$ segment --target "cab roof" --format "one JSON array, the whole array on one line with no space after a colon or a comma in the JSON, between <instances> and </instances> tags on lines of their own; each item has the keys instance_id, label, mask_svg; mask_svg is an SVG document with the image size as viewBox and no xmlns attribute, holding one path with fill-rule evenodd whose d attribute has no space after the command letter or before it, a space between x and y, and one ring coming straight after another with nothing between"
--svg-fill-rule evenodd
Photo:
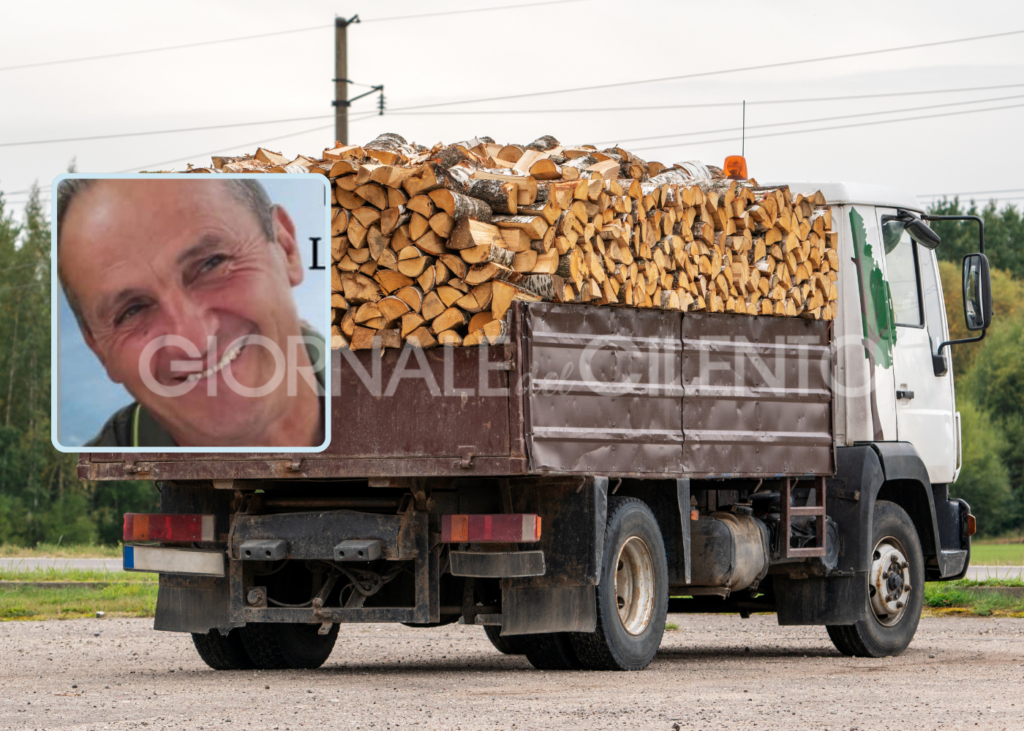
<instances>
[{"instance_id":1,"label":"cab roof","mask_svg":"<svg viewBox=\"0 0 1024 731\"><path fill-rule=\"evenodd\" d=\"M899 188L869 184L837 182L808 182L775 181L762 184L767 186L788 185L793 193L807 194L820 190L829 204L854 204L882 206L907 209L918 212L924 212L924 208L914 194Z\"/></svg>"}]
</instances>

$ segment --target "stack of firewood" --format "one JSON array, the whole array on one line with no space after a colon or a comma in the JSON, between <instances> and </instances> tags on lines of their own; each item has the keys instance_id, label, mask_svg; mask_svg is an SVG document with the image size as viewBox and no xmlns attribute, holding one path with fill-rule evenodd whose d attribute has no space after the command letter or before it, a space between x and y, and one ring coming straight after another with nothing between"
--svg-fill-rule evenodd
<instances>
[{"instance_id":1,"label":"stack of firewood","mask_svg":"<svg viewBox=\"0 0 1024 731\"><path fill-rule=\"evenodd\" d=\"M330 177L333 191L332 269L333 347L398 348L405 342L423 347L496 343L506 334L506 314L513 301L546 301L833 320L837 305L838 235L832 231L831 211L821 193L794 196L786 187L761 187L753 180L730 180L717 168L691 162L669 166L643 160L620 148L566 147L545 136L528 145L500 145L487 138L428 148L412 145L396 134L384 134L365 146L340 146L324 151L322 157L289 159L261 148L252 157L214 158L214 169L224 172L308 172Z\"/></svg>"}]
</instances>

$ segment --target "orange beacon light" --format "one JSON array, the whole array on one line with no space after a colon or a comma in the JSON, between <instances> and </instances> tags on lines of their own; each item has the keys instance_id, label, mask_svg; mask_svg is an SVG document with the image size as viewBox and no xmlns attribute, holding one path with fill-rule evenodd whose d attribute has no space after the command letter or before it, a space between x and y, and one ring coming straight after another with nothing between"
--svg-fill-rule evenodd
<instances>
[{"instance_id":1,"label":"orange beacon light","mask_svg":"<svg viewBox=\"0 0 1024 731\"><path fill-rule=\"evenodd\" d=\"M746 159L742 156L731 155L726 157L724 165L724 172L728 178L736 180L744 180L748 179Z\"/></svg>"}]
</instances>

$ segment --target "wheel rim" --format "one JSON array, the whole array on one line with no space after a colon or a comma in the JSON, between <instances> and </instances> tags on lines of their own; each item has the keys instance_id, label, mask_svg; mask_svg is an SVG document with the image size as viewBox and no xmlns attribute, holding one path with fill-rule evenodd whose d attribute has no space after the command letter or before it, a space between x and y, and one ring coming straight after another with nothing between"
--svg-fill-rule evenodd
<instances>
[{"instance_id":1,"label":"wheel rim","mask_svg":"<svg viewBox=\"0 0 1024 731\"><path fill-rule=\"evenodd\" d=\"M654 569L650 551L642 539L632 536L624 543L619 552L617 559L615 577L615 597L620 621L626 632L632 635L638 635L644 632L650 624L654 607Z\"/></svg>"},{"instance_id":2,"label":"wheel rim","mask_svg":"<svg viewBox=\"0 0 1024 731\"><path fill-rule=\"evenodd\" d=\"M910 593L913 588L910 581L910 568L905 549L898 540L890 536L882 539L877 543L873 551L869 586L870 604L876 620L884 626L894 626L904 617L910 598Z\"/></svg>"}]
</instances>

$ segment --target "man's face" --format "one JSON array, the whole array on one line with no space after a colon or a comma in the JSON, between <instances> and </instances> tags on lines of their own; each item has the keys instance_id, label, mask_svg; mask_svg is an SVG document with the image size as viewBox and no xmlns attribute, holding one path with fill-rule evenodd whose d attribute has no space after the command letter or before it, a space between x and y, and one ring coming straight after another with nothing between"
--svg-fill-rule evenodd
<instances>
[{"instance_id":1,"label":"man's face","mask_svg":"<svg viewBox=\"0 0 1024 731\"><path fill-rule=\"evenodd\" d=\"M85 339L115 382L121 383L185 446L258 446L249 440L287 409L286 378L269 394L256 399L235 392L225 377L253 390L270 382L277 366L273 352L260 345L246 343L256 335L270 340L287 356L289 336L300 336L300 323L290 288L302 281L303 271L291 220L282 209L274 209L275 240L269 242L255 214L233 196L225 182L206 180L108 180L95 182L76 196L62 223L59 264L66 286L77 297L86 326ZM141 357L149 343L164 336L174 336L180 345L159 348L147 363ZM195 384L185 395L171 396L157 392L191 382ZM146 385L140 366L162 387L155 390ZM173 368L171 362L187 365L187 369Z\"/></svg>"}]
</instances>

